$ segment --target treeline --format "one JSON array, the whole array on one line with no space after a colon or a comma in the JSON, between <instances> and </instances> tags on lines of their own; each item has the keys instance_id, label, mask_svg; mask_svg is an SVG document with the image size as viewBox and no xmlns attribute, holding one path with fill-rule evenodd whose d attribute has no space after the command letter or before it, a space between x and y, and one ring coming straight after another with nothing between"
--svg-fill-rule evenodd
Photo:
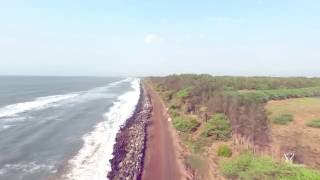
<instances>
[{"instance_id":1,"label":"treeline","mask_svg":"<svg viewBox=\"0 0 320 180\"><path fill-rule=\"evenodd\" d=\"M282 100L292 98L311 97L320 96L320 86L316 87L301 88L289 89L284 89L266 90L246 91L230 91L226 92L226 94L243 98L249 100L258 102L263 103L267 102L271 100Z\"/></svg>"},{"instance_id":2,"label":"treeline","mask_svg":"<svg viewBox=\"0 0 320 180\"><path fill-rule=\"evenodd\" d=\"M210 84L212 86L221 88L224 90L262 90L283 89L300 88L313 87L320 86L320 78L293 77L248 77L226 76L213 76L204 74L202 75L185 74L181 75L174 75L168 76L161 81L168 83L169 86L172 87L175 85L169 82L179 82L179 84L174 84L177 86L188 83L195 84L195 83L199 84L206 83Z\"/></svg>"},{"instance_id":3,"label":"treeline","mask_svg":"<svg viewBox=\"0 0 320 180\"><path fill-rule=\"evenodd\" d=\"M219 84L219 86L223 86L226 90L262 90L281 89L302 88L309 87L313 87L320 86L320 79L318 78L295 77L287 77L289 78L283 77L231 77L225 76L227 77L211 77L213 78L212 82Z\"/></svg>"}]
</instances>

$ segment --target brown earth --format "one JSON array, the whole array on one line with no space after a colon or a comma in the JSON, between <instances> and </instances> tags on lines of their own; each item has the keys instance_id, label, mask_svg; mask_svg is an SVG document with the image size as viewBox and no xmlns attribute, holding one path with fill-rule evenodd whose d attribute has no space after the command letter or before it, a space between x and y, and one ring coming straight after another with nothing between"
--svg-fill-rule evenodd
<instances>
[{"instance_id":1,"label":"brown earth","mask_svg":"<svg viewBox=\"0 0 320 180\"><path fill-rule=\"evenodd\" d=\"M159 96L149 85L145 85L148 94L150 95L153 108L151 119L151 123L147 129L147 143L145 155L144 166L142 176L142 180L172 180L187 179L185 174L184 168L181 162L179 151L179 146L174 136L174 131L168 121L169 117L166 112L164 105Z\"/></svg>"},{"instance_id":2,"label":"brown earth","mask_svg":"<svg viewBox=\"0 0 320 180\"><path fill-rule=\"evenodd\" d=\"M273 124L271 125L272 147L276 148L278 152L274 154L276 158L283 159L283 152L295 152L295 162L307 165L314 168L320 169L320 129L306 126L306 123L311 120L320 118L320 98L298 98L294 99L291 99L279 101L271 101L267 103L266 108L270 115L269 120L278 115L288 113L294 115L294 121L286 125L279 125Z\"/></svg>"}]
</instances>

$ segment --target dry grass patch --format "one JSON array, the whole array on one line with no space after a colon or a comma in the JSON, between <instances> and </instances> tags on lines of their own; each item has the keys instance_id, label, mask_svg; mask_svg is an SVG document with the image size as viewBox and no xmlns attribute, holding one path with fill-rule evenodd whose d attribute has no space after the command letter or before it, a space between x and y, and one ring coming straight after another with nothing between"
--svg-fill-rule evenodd
<instances>
[{"instance_id":1,"label":"dry grass patch","mask_svg":"<svg viewBox=\"0 0 320 180\"><path fill-rule=\"evenodd\" d=\"M320 98L295 98L297 99L292 99L277 101L271 101L267 103L266 108L269 114L268 117L271 122L275 118L280 116L284 114L290 114L294 117L294 121L291 122L286 125L280 125L273 123L271 124L271 128L272 146L279 150L274 156L282 160L284 152L294 152L296 155L294 161L297 163L301 163L316 168L320 168L320 143L320 128L313 128L320 124L319 121L309 121L319 119L320 115Z\"/></svg>"},{"instance_id":2,"label":"dry grass patch","mask_svg":"<svg viewBox=\"0 0 320 180\"><path fill-rule=\"evenodd\" d=\"M311 119L316 119L314 118L320 117L320 98L295 98L297 99L292 99L277 101L271 101L267 103L266 108L269 113L269 119L272 120L276 119L276 118L281 116L287 114L294 117L294 119L298 121L296 123L300 125L304 124Z\"/></svg>"}]
</instances>

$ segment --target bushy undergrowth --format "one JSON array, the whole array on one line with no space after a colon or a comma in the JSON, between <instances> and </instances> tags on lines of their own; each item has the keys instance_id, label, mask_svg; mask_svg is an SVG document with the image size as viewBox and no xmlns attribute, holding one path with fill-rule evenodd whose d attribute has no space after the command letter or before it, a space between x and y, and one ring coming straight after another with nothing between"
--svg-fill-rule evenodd
<instances>
[{"instance_id":1,"label":"bushy undergrowth","mask_svg":"<svg viewBox=\"0 0 320 180\"><path fill-rule=\"evenodd\" d=\"M253 180L257 179L266 180L274 180L272 179L279 180L310 180L320 180L320 172L302 167L296 166L289 164L276 162L268 157L255 156L251 153L247 152L240 155L236 159L226 161L221 164L222 173L229 178L237 178L245 180Z\"/></svg>"},{"instance_id":2,"label":"bushy undergrowth","mask_svg":"<svg viewBox=\"0 0 320 180\"><path fill-rule=\"evenodd\" d=\"M278 116L274 118L273 117L273 121L272 119L273 123L277 124L286 125L293 121L294 119L293 115L291 114L282 114Z\"/></svg>"},{"instance_id":3,"label":"bushy undergrowth","mask_svg":"<svg viewBox=\"0 0 320 180\"><path fill-rule=\"evenodd\" d=\"M320 128L320 119L316 119L314 120L313 120L307 123L307 126L315 128Z\"/></svg>"},{"instance_id":4,"label":"bushy undergrowth","mask_svg":"<svg viewBox=\"0 0 320 180\"><path fill-rule=\"evenodd\" d=\"M192 136L188 134L184 134L182 138L183 143L187 146L189 150L191 150L192 153L199 154L203 153L206 148L212 145L212 139L208 138L205 138L200 136L196 138L192 138Z\"/></svg>"},{"instance_id":5,"label":"bushy undergrowth","mask_svg":"<svg viewBox=\"0 0 320 180\"><path fill-rule=\"evenodd\" d=\"M180 116L180 114L179 110L172 106L170 108L169 106L168 112L172 118L174 118Z\"/></svg>"},{"instance_id":6,"label":"bushy undergrowth","mask_svg":"<svg viewBox=\"0 0 320 180\"><path fill-rule=\"evenodd\" d=\"M189 93L191 88L189 87L182 89L177 92L176 95L177 97L181 98L185 98L189 96Z\"/></svg>"},{"instance_id":7,"label":"bushy undergrowth","mask_svg":"<svg viewBox=\"0 0 320 180\"><path fill-rule=\"evenodd\" d=\"M230 124L227 118L224 114L219 113L215 113L212 118L207 121L204 125L203 131L201 134L201 136L206 137L213 137L217 140L228 140L226 139L230 138L231 132Z\"/></svg>"},{"instance_id":8,"label":"bushy undergrowth","mask_svg":"<svg viewBox=\"0 0 320 180\"><path fill-rule=\"evenodd\" d=\"M175 116L177 117L173 117L173 125L178 131L183 132L191 132L195 130L197 130L195 129L199 126L199 122L196 119L187 117L185 116Z\"/></svg>"},{"instance_id":9,"label":"bushy undergrowth","mask_svg":"<svg viewBox=\"0 0 320 180\"><path fill-rule=\"evenodd\" d=\"M231 157L232 155L232 150L226 145L222 145L220 146L219 146L217 151L217 155L223 157Z\"/></svg>"}]
</instances>

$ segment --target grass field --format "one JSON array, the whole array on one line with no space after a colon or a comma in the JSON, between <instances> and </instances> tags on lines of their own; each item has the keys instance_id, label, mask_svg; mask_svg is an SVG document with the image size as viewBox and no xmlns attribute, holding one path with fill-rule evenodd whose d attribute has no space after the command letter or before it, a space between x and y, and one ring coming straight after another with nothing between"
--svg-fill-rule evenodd
<instances>
[{"instance_id":1,"label":"grass field","mask_svg":"<svg viewBox=\"0 0 320 180\"><path fill-rule=\"evenodd\" d=\"M266 108L269 114L269 119L272 119L271 120L284 114L289 114L293 116L294 118L294 122L300 124L304 124L311 120L316 119L320 119L320 98L294 98L296 99L292 99L277 101L272 101L268 102Z\"/></svg>"},{"instance_id":2,"label":"grass field","mask_svg":"<svg viewBox=\"0 0 320 180\"><path fill-rule=\"evenodd\" d=\"M317 120L320 119L320 98L296 98L294 99L290 99L278 101L269 101L266 106L266 109L268 113L268 117L271 124L271 133L273 146L279 147L282 151L288 151L296 153L296 162L305 164L315 168L320 168L320 156L319 158L320 150L320 128L317 128L318 122ZM274 120L284 115L285 114L293 116L293 120L286 123L275 123ZM280 157L282 156L280 153Z\"/></svg>"}]
</instances>

